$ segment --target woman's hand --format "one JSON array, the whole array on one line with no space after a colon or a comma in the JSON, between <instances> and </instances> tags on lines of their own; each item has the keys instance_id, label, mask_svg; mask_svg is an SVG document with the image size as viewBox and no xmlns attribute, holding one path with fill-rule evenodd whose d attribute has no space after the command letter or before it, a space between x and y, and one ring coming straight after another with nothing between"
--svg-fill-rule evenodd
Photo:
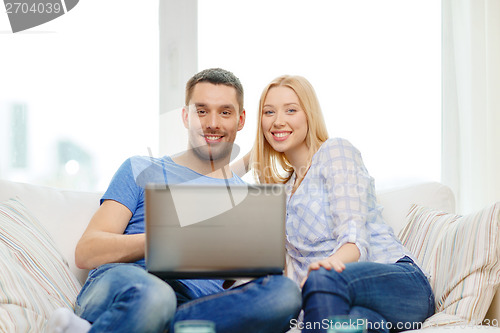
<instances>
[{"instance_id":1,"label":"woman's hand","mask_svg":"<svg viewBox=\"0 0 500 333\"><path fill-rule=\"evenodd\" d=\"M345 263L356 262L360 259L360 252L357 246L353 243L346 243L339 248L336 252L329 257L319 261L311 263L309 266L307 275L300 284L302 288L310 272L313 270L318 270L321 266L328 270L334 269L336 271L340 273L345 269Z\"/></svg>"},{"instance_id":2,"label":"woman's hand","mask_svg":"<svg viewBox=\"0 0 500 333\"><path fill-rule=\"evenodd\" d=\"M327 258L310 264L308 270L308 275L303 279L301 283L301 288L304 285L310 272L314 270L317 270L323 267L328 270L329 270L333 269L339 273L340 273L345 269L345 265L339 258L335 256L332 256Z\"/></svg>"},{"instance_id":3,"label":"woman's hand","mask_svg":"<svg viewBox=\"0 0 500 333\"><path fill-rule=\"evenodd\" d=\"M341 260L336 257L329 257L329 258L319 261L310 264L309 266L308 273L312 271L313 270L317 270L321 267L323 267L328 270L334 269L336 271L340 273L341 272L345 269L345 265Z\"/></svg>"}]
</instances>

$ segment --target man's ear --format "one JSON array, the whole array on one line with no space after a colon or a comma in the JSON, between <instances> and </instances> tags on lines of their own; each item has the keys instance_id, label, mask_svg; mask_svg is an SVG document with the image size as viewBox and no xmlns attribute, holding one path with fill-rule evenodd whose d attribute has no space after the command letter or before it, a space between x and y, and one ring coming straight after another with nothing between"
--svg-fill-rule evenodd
<instances>
[{"instance_id":1,"label":"man's ear","mask_svg":"<svg viewBox=\"0 0 500 333\"><path fill-rule=\"evenodd\" d=\"M238 127L238 131L240 131L244 126L246 118L246 113L244 109L241 112L240 111L238 123L239 121Z\"/></svg>"},{"instance_id":2,"label":"man's ear","mask_svg":"<svg viewBox=\"0 0 500 333\"><path fill-rule=\"evenodd\" d=\"M187 130L189 127L189 118L188 120L189 114L189 106L184 106L182 109L182 120L185 127Z\"/></svg>"}]
</instances>

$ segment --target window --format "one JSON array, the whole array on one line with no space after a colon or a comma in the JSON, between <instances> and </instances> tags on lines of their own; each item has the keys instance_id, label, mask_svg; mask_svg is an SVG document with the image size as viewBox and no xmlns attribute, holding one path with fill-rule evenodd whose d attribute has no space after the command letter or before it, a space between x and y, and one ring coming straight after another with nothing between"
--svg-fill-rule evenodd
<instances>
[{"instance_id":1,"label":"window","mask_svg":"<svg viewBox=\"0 0 500 333\"><path fill-rule=\"evenodd\" d=\"M159 98L158 79L159 65L158 24L158 1L139 2L130 0L79 1L77 6L66 14L50 22L23 32L11 34L7 16L0 12L0 71L1 75L0 86L0 177L4 179L85 190L105 190L112 176L121 163L128 157L136 154L147 155L149 151L156 152L158 148L158 120Z\"/></svg>"},{"instance_id":2,"label":"window","mask_svg":"<svg viewBox=\"0 0 500 333\"><path fill-rule=\"evenodd\" d=\"M129 0L82 1L71 11L55 20L24 32L1 34L0 80L0 178L88 190L104 190L117 168L128 156L179 152L185 148L183 125L175 126L165 115L180 120L180 114L168 111L182 106L183 90L186 81L196 70L216 66L232 70L244 84L247 122L236 141L244 153L251 148L254 138L258 100L263 87L276 76L287 73L303 75L313 84L319 97L331 137L341 136L349 140L362 151L366 165L380 187L417 180L439 180L441 148L441 3L433 0L411 1L390 0L372 1L367 0L347 1L318 0L313 2L279 0L250 2L223 0L148 1L137 8L137 2ZM10 30L6 15L0 15L0 31ZM184 43L195 45L186 50Z\"/></svg>"},{"instance_id":3,"label":"window","mask_svg":"<svg viewBox=\"0 0 500 333\"><path fill-rule=\"evenodd\" d=\"M283 74L297 74L306 77L315 87L328 126L330 137L345 137L360 149L369 172L376 180L377 188L421 180L440 180L441 136L441 3L433 0L415 1L385 0L377 1L364 0L348 1L317 0L308 2L283 0L264 1L199 0L198 5L198 68L221 67L233 71L241 80L245 88L245 100L248 122L238 136L237 142L245 152L250 149L254 139L257 106L261 91L273 78Z\"/></svg>"}]
</instances>

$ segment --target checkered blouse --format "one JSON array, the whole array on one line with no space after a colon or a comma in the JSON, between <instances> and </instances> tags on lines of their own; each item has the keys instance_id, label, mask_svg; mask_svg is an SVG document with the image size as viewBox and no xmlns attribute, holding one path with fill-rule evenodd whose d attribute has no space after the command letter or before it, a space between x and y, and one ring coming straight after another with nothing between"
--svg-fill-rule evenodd
<instances>
[{"instance_id":1,"label":"checkered blouse","mask_svg":"<svg viewBox=\"0 0 500 333\"><path fill-rule=\"evenodd\" d=\"M295 193L290 197L295 178L295 172L287 185L288 196L286 229L287 235L287 275L299 283L306 276L309 264L330 256L347 242L356 244L361 254L359 261L367 261L383 263L393 263L409 253L395 236L391 227L384 222L381 215L382 207L377 204L373 178L368 174L359 151L347 140L337 138L327 140L313 156L311 167Z\"/></svg>"}]
</instances>

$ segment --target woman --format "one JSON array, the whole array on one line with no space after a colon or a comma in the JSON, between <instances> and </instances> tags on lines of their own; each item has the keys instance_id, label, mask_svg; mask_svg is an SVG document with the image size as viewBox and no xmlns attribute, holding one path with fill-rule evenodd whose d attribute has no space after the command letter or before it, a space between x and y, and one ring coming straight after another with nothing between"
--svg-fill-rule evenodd
<instances>
[{"instance_id":1,"label":"woman","mask_svg":"<svg viewBox=\"0 0 500 333\"><path fill-rule=\"evenodd\" d=\"M346 315L367 320L368 332L386 332L390 330L412 329L434 313L434 298L426 276L412 260L411 255L397 239L392 230L381 218L381 207L377 205L373 182L364 165L360 153L354 146L344 139L329 139L317 97L312 86L305 78L298 76L281 76L272 81L262 92L259 108L257 135L251 158L254 175L262 183L285 183L289 194L287 205L287 275L303 286L304 332L325 332L329 317Z\"/></svg>"}]
</instances>

